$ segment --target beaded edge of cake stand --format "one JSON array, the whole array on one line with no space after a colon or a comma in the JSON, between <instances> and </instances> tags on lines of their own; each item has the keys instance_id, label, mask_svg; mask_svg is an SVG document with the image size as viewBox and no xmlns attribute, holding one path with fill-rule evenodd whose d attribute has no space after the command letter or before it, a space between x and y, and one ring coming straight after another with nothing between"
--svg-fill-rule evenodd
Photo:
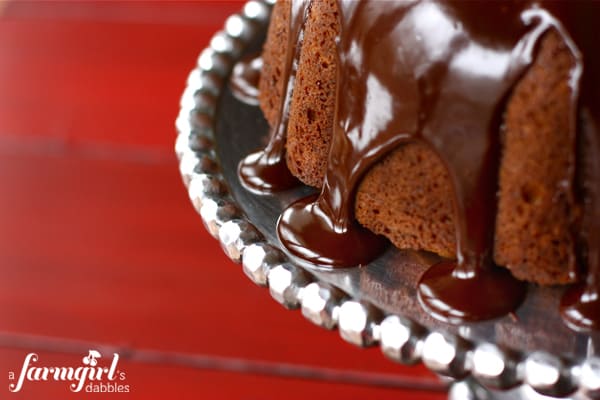
<instances>
[{"instance_id":1,"label":"beaded edge of cake stand","mask_svg":"<svg viewBox=\"0 0 600 400\"><path fill-rule=\"evenodd\" d=\"M224 29L213 36L208 47L199 54L196 68L190 72L180 103L180 111L175 124L178 135L175 144L175 151L179 160L179 169L190 199L209 233L219 241L224 251L233 262L242 264L243 271L255 284L268 288L272 297L287 309L299 309L308 320L326 329L338 329L340 336L346 341L360 347L379 345L384 355L395 362L410 364L421 362L433 372L459 381L450 388L450 398L465 398L465 393L475 391L465 379L470 376L483 387L494 390L503 390L525 385L541 395L563 397L574 393L591 398L600 398L600 358L594 357L574 363L546 352L523 354L503 350L491 343L473 343L457 335L431 330L399 315L389 315L371 305L353 299L338 289L319 282L317 278L288 260L281 250L268 242L246 217L229 193L227 183L220 171L219 161L215 151L215 136L214 123L219 96L234 65L250 42L267 26L274 1L251 0L247 2L240 13L230 16L225 22Z\"/></svg>"}]
</instances>

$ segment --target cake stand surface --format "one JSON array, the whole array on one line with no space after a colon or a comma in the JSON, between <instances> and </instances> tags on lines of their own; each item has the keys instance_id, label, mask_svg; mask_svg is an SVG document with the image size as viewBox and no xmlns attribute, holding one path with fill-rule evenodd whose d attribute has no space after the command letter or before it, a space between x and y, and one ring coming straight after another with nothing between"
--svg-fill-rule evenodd
<instances>
[{"instance_id":1,"label":"cake stand surface","mask_svg":"<svg viewBox=\"0 0 600 400\"><path fill-rule=\"evenodd\" d=\"M562 289L530 286L526 302L512 315L491 321L456 326L440 322L428 315L418 303L415 288L418 277L438 258L424 253L391 249L367 266L328 271L292 258L281 249L275 234L275 224L283 208L295 200L314 192L311 188L302 187L274 195L256 195L241 187L236 173L239 160L260 147L269 129L259 108L236 100L228 86L228 77L235 63L242 55L259 51L263 41L272 6L270 2L255 0L248 2L240 13L228 18L222 31L216 33L207 49L201 52L196 68L190 73L176 124L178 135L175 146L181 174L191 201L209 232L220 241L225 252L234 262L241 263L244 273L256 284L267 287L274 299L289 309L299 308L308 320L327 329L337 329L343 339L358 346L379 345L385 356L399 363L423 362L432 371L456 381L449 393L451 399L545 399L549 396L578 399L600 398L600 359L595 357L600 335L575 333L563 324L557 311Z\"/></svg>"}]
</instances>

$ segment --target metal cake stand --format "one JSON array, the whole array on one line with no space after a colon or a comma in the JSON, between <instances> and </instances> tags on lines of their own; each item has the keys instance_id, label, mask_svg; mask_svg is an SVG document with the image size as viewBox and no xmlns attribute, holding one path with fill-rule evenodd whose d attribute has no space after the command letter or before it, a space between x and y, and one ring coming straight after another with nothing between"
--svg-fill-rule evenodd
<instances>
[{"instance_id":1,"label":"metal cake stand","mask_svg":"<svg viewBox=\"0 0 600 400\"><path fill-rule=\"evenodd\" d=\"M201 52L196 67L189 75L176 124L178 135L175 146L181 174L192 203L210 234L219 240L226 254L236 263L241 263L244 273L256 284L268 288L273 298L288 309L299 309L308 320L327 329L337 329L342 339L361 347L379 345L384 355L395 362L410 364L421 362L433 372L452 379L449 395L450 399L531 399L566 398L577 399L600 398L600 359L596 356L600 333L584 334L573 332L563 324L557 311L562 289L530 286L526 302L512 315L491 321L456 326L440 322L429 316L418 303L415 288L420 274L437 259L434 255L391 249L367 266L328 271L292 258L281 249L275 234L276 220L285 206L315 190L305 187L287 191L274 196L252 194L241 186L236 175L237 165L241 158L260 147L267 134L268 127L258 108L236 100L226 83L234 65L244 54L258 51L262 47L272 5L270 1L252 0L247 3L241 12L228 18L222 31L216 33L207 48Z\"/></svg>"}]
</instances>

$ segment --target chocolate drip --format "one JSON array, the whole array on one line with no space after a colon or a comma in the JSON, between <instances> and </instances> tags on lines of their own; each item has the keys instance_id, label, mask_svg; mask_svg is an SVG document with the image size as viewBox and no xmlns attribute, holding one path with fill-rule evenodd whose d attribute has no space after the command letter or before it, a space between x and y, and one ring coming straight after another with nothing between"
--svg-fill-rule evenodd
<instances>
[{"instance_id":1,"label":"chocolate drip","mask_svg":"<svg viewBox=\"0 0 600 400\"><path fill-rule=\"evenodd\" d=\"M587 109L584 114L583 135L588 148L584 152L585 162L581 171L584 175L584 186L587 190L586 218L584 231L587 241L587 263L588 269L585 281L567 290L561 301L560 309L564 322L573 329L580 331L596 330L600 329L600 208L600 193L597 186L600 182L600 160L597 155L600 150L600 140L597 129Z\"/></svg>"},{"instance_id":2,"label":"chocolate drip","mask_svg":"<svg viewBox=\"0 0 600 400\"><path fill-rule=\"evenodd\" d=\"M285 158L285 142L291 101L298 61L301 49L304 27L310 6L310 0L300 0L291 2L289 19L290 23L288 35L288 45L286 51L286 58L282 76L284 92L281 98L277 121L271 128L270 139L265 149L251 154L242 160L238 167L238 174L242 183L247 189L259 193L270 193L290 188L299 184L298 180L287 169Z\"/></svg>"},{"instance_id":3,"label":"chocolate drip","mask_svg":"<svg viewBox=\"0 0 600 400\"><path fill-rule=\"evenodd\" d=\"M579 107L583 114L582 134L586 143L584 153L586 164L579 173L583 175L586 204L583 217L586 227L584 240L587 245L587 273L585 282L568 290L561 301L561 312L564 320L571 328L583 331L600 329L600 158L600 85L596 76L600 71L600 58L598 52L598 42L600 38L596 27L600 13L600 5L596 2L578 2L573 5L550 4L561 18L565 27L583 54L583 71L580 88Z\"/></svg>"},{"instance_id":4,"label":"chocolate drip","mask_svg":"<svg viewBox=\"0 0 600 400\"><path fill-rule=\"evenodd\" d=\"M368 169L398 144L411 140L420 140L430 146L444 162L451 176L454 189L457 237L457 262L445 262L434 267L422 277L419 287L420 298L424 306L440 318L452 321L485 319L503 315L517 307L524 297L525 285L492 265L491 254L495 218L500 125L506 99L515 83L533 59L536 44L543 33L558 23L549 14L539 8L527 8L508 2L499 14L487 11L485 4L461 3L444 4L432 1L395 4L382 7L375 1L341 3L342 27L339 48L337 107L328 167L321 194L311 205L306 199L293 205L284 212L278 226L279 237L288 250L302 257L312 253L325 236L331 245L319 249L318 259L335 259L327 253L347 249L343 262L333 266L350 266L368 261L373 255L351 246L347 238L365 234L353 221L353 202L357 184ZM473 308L465 293L488 296L493 288L495 301ZM331 243L330 237L338 235L337 245ZM340 87L344 89L344 96L339 96Z\"/></svg>"},{"instance_id":5,"label":"chocolate drip","mask_svg":"<svg viewBox=\"0 0 600 400\"><path fill-rule=\"evenodd\" d=\"M260 72L263 65L263 61L260 54L243 58L235 65L230 78L230 88L234 96L239 100L249 105L257 106L259 103L258 99L259 91L258 87L260 76Z\"/></svg>"},{"instance_id":6,"label":"chocolate drip","mask_svg":"<svg viewBox=\"0 0 600 400\"><path fill-rule=\"evenodd\" d=\"M334 267L364 265L380 255L387 245L387 241L359 225L354 218L348 218L340 214L339 220L332 220L332 212L340 209L341 204L334 204L337 210L332 210L322 192L318 199L313 196L299 200L286 209L279 219L277 226L277 233L283 245L294 255L318 265Z\"/></svg>"},{"instance_id":7,"label":"chocolate drip","mask_svg":"<svg viewBox=\"0 0 600 400\"><path fill-rule=\"evenodd\" d=\"M545 11L537 8L530 8L520 12L520 20L527 25L535 24L509 51L510 57L504 61L499 57L495 62L497 66L505 64L506 69L496 76L491 76L488 83L474 81L468 75L464 89L476 82L479 89L489 94L478 103L480 109L474 108L467 114L478 119L471 128L484 121L488 126L486 150L479 153L473 150L472 143L462 147L469 150L464 156L452 154L452 144L445 143L437 149L447 164L454 181L455 203L457 221L457 268L452 268L446 263L434 266L420 278L419 294L422 304L438 318L452 322L487 319L501 316L515 309L523 301L525 290L524 285L515 281L507 271L498 269L492 265L491 256L495 210L494 187L497 174L498 157L492 154L500 148L497 140L501 121L501 113L504 108L503 99L514 85L526 65L532 61L534 48L542 34L551 28L556 29L577 59L578 52L557 21ZM579 63L572 72L574 100L576 95L580 68ZM574 135L576 105L572 100L570 113L572 122L570 135ZM464 163L463 159L468 153L473 156L482 155L479 161ZM435 146L435 137L441 133L437 129L429 142ZM475 298L485 298L485 302L473 302L471 295ZM482 132L485 126L481 125L474 132ZM490 118L493 112L497 117ZM485 121L480 118L487 115ZM481 140L475 135L474 140ZM491 101L486 105L486 99ZM481 145L480 150L486 149Z\"/></svg>"}]
</instances>

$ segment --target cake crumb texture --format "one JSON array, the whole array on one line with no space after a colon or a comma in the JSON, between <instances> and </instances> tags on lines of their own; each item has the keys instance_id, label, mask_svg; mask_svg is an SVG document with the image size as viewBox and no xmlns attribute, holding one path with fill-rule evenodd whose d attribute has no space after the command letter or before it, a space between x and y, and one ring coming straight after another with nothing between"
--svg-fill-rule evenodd
<instances>
[{"instance_id":1,"label":"cake crumb texture","mask_svg":"<svg viewBox=\"0 0 600 400\"><path fill-rule=\"evenodd\" d=\"M360 184L356 198L355 212L358 220L361 224L376 233L384 235L398 248L430 251L449 258L455 258L456 247L452 188L447 170L436 154L423 143L414 141L400 146L369 170Z\"/></svg>"},{"instance_id":2,"label":"cake crumb texture","mask_svg":"<svg viewBox=\"0 0 600 400\"><path fill-rule=\"evenodd\" d=\"M321 0L312 2L304 34L304 39L292 98L286 149L288 167L293 174L304 183L311 186L321 187L327 166L328 154L332 133L335 108L335 98L337 74L336 38L341 30L337 0Z\"/></svg>"},{"instance_id":3,"label":"cake crumb texture","mask_svg":"<svg viewBox=\"0 0 600 400\"><path fill-rule=\"evenodd\" d=\"M536 59L515 88L506 111L504 148L499 180L499 197L495 241L495 260L497 264L506 266L517 278L544 284L561 284L573 282L576 265L575 241L572 229L578 208L573 195L576 138L571 128L574 116L570 115L572 93L569 83L575 60L566 45L555 31L549 31L541 41Z\"/></svg>"}]
</instances>

